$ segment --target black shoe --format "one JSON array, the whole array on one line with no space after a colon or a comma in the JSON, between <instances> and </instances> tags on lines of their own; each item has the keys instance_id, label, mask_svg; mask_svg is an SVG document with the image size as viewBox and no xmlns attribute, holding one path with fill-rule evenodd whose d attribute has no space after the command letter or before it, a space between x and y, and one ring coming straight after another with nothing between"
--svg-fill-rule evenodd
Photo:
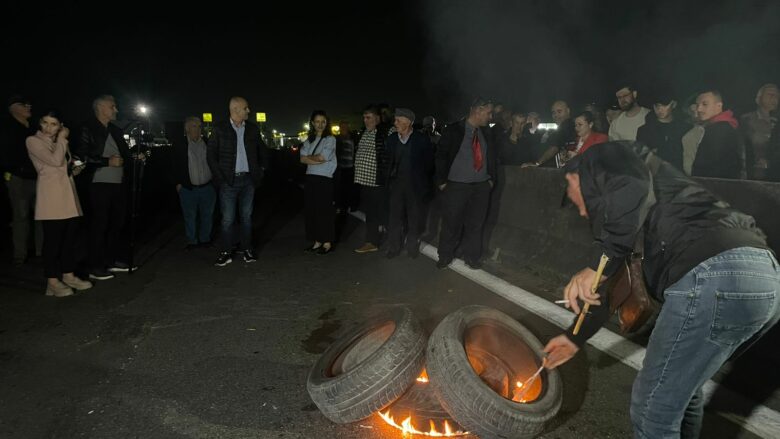
<instances>
[{"instance_id":1,"label":"black shoe","mask_svg":"<svg viewBox=\"0 0 780 439\"><path fill-rule=\"evenodd\" d=\"M137 271L138 267L136 266L130 267L130 265L126 263L118 261L108 267L108 271L113 273L118 272L122 272Z\"/></svg>"},{"instance_id":2,"label":"black shoe","mask_svg":"<svg viewBox=\"0 0 780 439\"><path fill-rule=\"evenodd\" d=\"M322 246L318 246L320 247L307 247L302 251L309 253L317 253Z\"/></svg>"},{"instance_id":3,"label":"black shoe","mask_svg":"<svg viewBox=\"0 0 780 439\"><path fill-rule=\"evenodd\" d=\"M89 277L90 279L101 280L106 280L114 278L114 276L112 273L105 269L101 268L102 269L94 269L89 273Z\"/></svg>"},{"instance_id":4,"label":"black shoe","mask_svg":"<svg viewBox=\"0 0 780 439\"><path fill-rule=\"evenodd\" d=\"M419 242L416 246L407 248L407 252L408 256L412 259L416 259L419 255L420 253L419 246L420 248Z\"/></svg>"},{"instance_id":5,"label":"black shoe","mask_svg":"<svg viewBox=\"0 0 780 439\"><path fill-rule=\"evenodd\" d=\"M400 251L398 250L388 250L385 255L386 258L388 259L392 259L396 257L400 254Z\"/></svg>"},{"instance_id":6,"label":"black shoe","mask_svg":"<svg viewBox=\"0 0 780 439\"><path fill-rule=\"evenodd\" d=\"M451 258L445 259L447 258L441 258L441 256L437 262L436 267L440 269L444 269L448 267L451 264L452 260Z\"/></svg>"},{"instance_id":7,"label":"black shoe","mask_svg":"<svg viewBox=\"0 0 780 439\"><path fill-rule=\"evenodd\" d=\"M320 246L320 247L316 249L316 254L319 255L325 255L331 253L333 250L333 246L328 247L322 246Z\"/></svg>"},{"instance_id":8,"label":"black shoe","mask_svg":"<svg viewBox=\"0 0 780 439\"><path fill-rule=\"evenodd\" d=\"M218 258L215 263L216 266L220 266L221 267L231 263L232 261L231 253L226 251L222 251L224 252L221 252Z\"/></svg>"},{"instance_id":9,"label":"black shoe","mask_svg":"<svg viewBox=\"0 0 780 439\"><path fill-rule=\"evenodd\" d=\"M470 268L476 270L481 269L483 266L482 262L478 260L464 260L465 264Z\"/></svg>"},{"instance_id":10,"label":"black shoe","mask_svg":"<svg viewBox=\"0 0 780 439\"><path fill-rule=\"evenodd\" d=\"M253 250L249 249L248 249L243 252L243 256L244 262L249 263L254 262L258 259L257 258Z\"/></svg>"}]
</instances>

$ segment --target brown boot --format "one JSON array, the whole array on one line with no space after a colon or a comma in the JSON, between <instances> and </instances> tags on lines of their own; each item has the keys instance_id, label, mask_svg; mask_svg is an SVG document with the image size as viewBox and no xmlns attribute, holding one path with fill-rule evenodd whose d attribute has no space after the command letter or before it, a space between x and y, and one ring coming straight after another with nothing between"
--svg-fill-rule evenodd
<instances>
[{"instance_id":1,"label":"brown boot","mask_svg":"<svg viewBox=\"0 0 780 439\"><path fill-rule=\"evenodd\" d=\"M374 252L378 250L378 249L374 244L370 243L366 243L361 247L360 248L353 250L357 253L363 253Z\"/></svg>"},{"instance_id":2,"label":"brown boot","mask_svg":"<svg viewBox=\"0 0 780 439\"><path fill-rule=\"evenodd\" d=\"M63 297L73 295L73 290L67 285L59 281L58 280L56 285L48 284L47 283L46 296Z\"/></svg>"}]
</instances>

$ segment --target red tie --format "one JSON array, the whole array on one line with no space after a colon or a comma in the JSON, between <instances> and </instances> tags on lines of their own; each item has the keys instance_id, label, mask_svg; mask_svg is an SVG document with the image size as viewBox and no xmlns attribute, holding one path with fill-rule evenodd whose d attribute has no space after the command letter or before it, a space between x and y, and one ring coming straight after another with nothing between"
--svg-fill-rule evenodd
<instances>
[{"instance_id":1,"label":"red tie","mask_svg":"<svg viewBox=\"0 0 780 439\"><path fill-rule=\"evenodd\" d=\"M478 130L476 128L474 131L474 136L472 142L473 163L475 171L480 171L483 165L483 156L478 134Z\"/></svg>"}]
</instances>

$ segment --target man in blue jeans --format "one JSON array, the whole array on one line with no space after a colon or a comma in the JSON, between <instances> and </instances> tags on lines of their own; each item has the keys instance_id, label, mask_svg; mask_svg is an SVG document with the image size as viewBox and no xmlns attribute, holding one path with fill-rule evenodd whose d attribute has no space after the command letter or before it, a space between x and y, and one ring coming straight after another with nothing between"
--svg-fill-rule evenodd
<instances>
[{"instance_id":1,"label":"man in blue jeans","mask_svg":"<svg viewBox=\"0 0 780 439\"><path fill-rule=\"evenodd\" d=\"M255 189L263 180L266 146L262 140L258 126L247 120L250 113L247 101L240 97L232 97L229 104L230 118L215 125L208 144L207 157L213 180L219 190L220 206L222 217L220 226L221 234L221 251L215 265L224 266L232 262L232 251L236 240L235 231L236 207L239 212L239 247L245 262L255 262L256 258L251 242L252 214Z\"/></svg>"},{"instance_id":2,"label":"man in blue jeans","mask_svg":"<svg viewBox=\"0 0 780 439\"><path fill-rule=\"evenodd\" d=\"M668 163L661 161L640 144L632 142L609 142L589 150L567 163L565 169L568 197L582 216L590 219L594 241L589 265L572 277L564 292L567 306L580 313L578 299L592 305L581 329L575 336L572 327L546 344L547 368L554 368L568 361L610 316L607 298L590 292L602 253L609 257L601 282L613 274L634 249L640 230L644 233L644 276L649 289L663 305L648 343L644 362L633 386L630 414L636 438L697 438L701 429L703 412L702 387L733 354L748 347L780 320L780 273L777 260L753 218L734 209Z\"/></svg>"}]
</instances>

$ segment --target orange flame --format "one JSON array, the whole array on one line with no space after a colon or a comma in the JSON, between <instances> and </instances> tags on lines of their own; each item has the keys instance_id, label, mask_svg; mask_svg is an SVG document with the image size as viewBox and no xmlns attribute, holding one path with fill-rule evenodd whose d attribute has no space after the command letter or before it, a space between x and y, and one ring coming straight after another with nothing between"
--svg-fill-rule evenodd
<instances>
[{"instance_id":1,"label":"orange flame","mask_svg":"<svg viewBox=\"0 0 780 439\"><path fill-rule=\"evenodd\" d=\"M432 437L444 437L461 436L469 433L458 430L459 431L454 431L446 419L443 423L443 432L438 431L433 420L429 420L429 431L425 432L418 430L412 422L412 417L410 416L403 420L400 425L395 420L388 409L385 413L379 412L378 413L383 420L392 426L402 431L404 437L408 437L410 435L420 435Z\"/></svg>"},{"instance_id":2,"label":"orange flame","mask_svg":"<svg viewBox=\"0 0 780 439\"><path fill-rule=\"evenodd\" d=\"M513 392L513 396L512 401L523 403L525 403L528 401L525 399L518 399L519 393L521 393L520 390L523 386L525 384L521 381L517 381L515 391Z\"/></svg>"},{"instance_id":3,"label":"orange flame","mask_svg":"<svg viewBox=\"0 0 780 439\"><path fill-rule=\"evenodd\" d=\"M418 382L424 383L428 383L429 381L428 375L427 374L427 370L424 369L421 374L416 380Z\"/></svg>"}]
</instances>

